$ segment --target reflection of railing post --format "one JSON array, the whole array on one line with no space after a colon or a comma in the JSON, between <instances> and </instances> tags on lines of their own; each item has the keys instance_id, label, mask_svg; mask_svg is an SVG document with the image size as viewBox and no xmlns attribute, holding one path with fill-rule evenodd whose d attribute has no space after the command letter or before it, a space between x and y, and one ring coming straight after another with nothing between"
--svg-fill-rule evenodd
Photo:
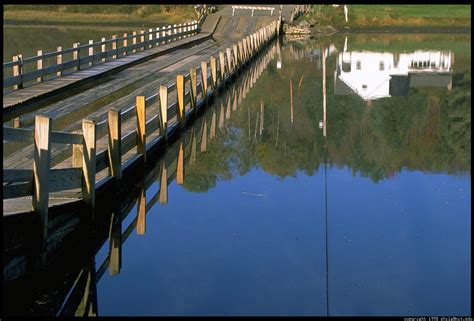
<instances>
[{"instance_id":1,"label":"reflection of railing post","mask_svg":"<svg viewBox=\"0 0 474 321\"><path fill-rule=\"evenodd\" d=\"M184 163L184 152L183 141L181 140L178 151L177 165L176 178L176 183L180 185L184 184L184 170L185 172Z\"/></svg>"},{"instance_id":2,"label":"reflection of railing post","mask_svg":"<svg viewBox=\"0 0 474 321\"><path fill-rule=\"evenodd\" d=\"M159 199L161 205L162 204L163 205L168 203L168 194L167 171L166 162L164 159L162 162L161 170Z\"/></svg>"},{"instance_id":3,"label":"reflection of railing post","mask_svg":"<svg viewBox=\"0 0 474 321\"><path fill-rule=\"evenodd\" d=\"M40 238L40 249L41 253L45 252L48 234L48 212L49 190L49 176L50 166L51 144L50 139L52 126L52 122L51 118L39 115L35 116L34 155L33 169L34 183L34 187L32 203L33 210L37 212L40 218L41 225ZM42 263L45 263L44 256Z\"/></svg>"},{"instance_id":4,"label":"reflection of railing post","mask_svg":"<svg viewBox=\"0 0 474 321\"><path fill-rule=\"evenodd\" d=\"M121 239L122 231L122 224L120 214L120 210L118 207L115 212L111 216L111 220L109 232L109 259L110 257L109 266L109 271L110 275L116 275L120 273L122 260L122 237Z\"/></svg>"},{"instance_id":5,"label":"reflection of railing post","mask_svg":"<svg viewBox=\"0 0 474 321\"><path fill-rule=\"evenodd\" d=\"M145 235L146 227L146 192L145 185L144 187L145 182L142 182L139 193L137 201L137 222L136 226L137 234L140 235Z\"/></svg>"}]
</instances>

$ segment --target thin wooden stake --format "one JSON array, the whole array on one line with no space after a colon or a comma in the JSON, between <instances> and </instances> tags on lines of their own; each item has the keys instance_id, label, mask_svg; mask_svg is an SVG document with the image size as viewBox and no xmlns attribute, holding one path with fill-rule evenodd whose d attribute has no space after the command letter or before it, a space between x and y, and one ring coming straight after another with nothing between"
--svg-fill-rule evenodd
<instances>
[{"instance_id":1,"label":"thin wooden stake","mask_svg":"<svg viewBox=\"0 0 474 321\"><path fill-rule=\"evenodd\" d=\"M168 100L168 90L167 86L160 86L160 134L165 137L165 140L167 140L167 120Z\"/></svg>"},{"instance_id":2,"label":"thin wooden stake","mask_svg":"<svg viewBox=\"0 0 474 321\"><path fill-rule=\"evenodd\" d=\"M184 75L177 75L176 82L177 101L178 103L178 121L184 129L185 125L185 107L184 102L185 88L185 84Z\"/></svg>"},{"instance_id":3,"label":"thin wooden stake","mask_svg":"<svg viewBox=\"0 0 474 321\"><path fill-rule=\"evenodd\" d=\"M144 163L146 163L146 119L145 100L145 96L136 96L136 105L137 127L137 153L143 155Z\"/></svg>"},{"instance_id":4,"label":"thin wooden stake","mask_svg":"<svg viewBox=\"0 0 474 321\"><path fill-rule=\"evenodd\" d=\"M116 183L117 191L119 191L120 184L122 176L121 165L121 114L120 110L115 110L111 109L108 113L108 131L109 135L108 146L109 166L110 176L114 177Z\"/></svg>"}]
</instances>

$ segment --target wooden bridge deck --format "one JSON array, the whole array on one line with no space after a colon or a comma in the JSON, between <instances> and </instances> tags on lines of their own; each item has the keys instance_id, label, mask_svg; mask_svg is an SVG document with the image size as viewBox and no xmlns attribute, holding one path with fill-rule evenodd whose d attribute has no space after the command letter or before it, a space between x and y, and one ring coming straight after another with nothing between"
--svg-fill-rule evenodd
<instances>
[{"instance_id":1,"label":"wooden bridge deck","mask_svg":"<svg viewBox=\"0 0 474 321\"><path fill-rule=\"evenodd\" d=\"M100 78L125 69L177 49L190 46L210 38L213 33L201 33L165 44L160 44L159 46L106 62L94 66L43 82L32 85L23 89L14 91L3 95L3 110L4 118L11 118L32 110L34 108L33 103L41 99L45 99L59 94Z\"/></svg>"},{"instance_id":2,"label":"wooden bridge deck","mask_svg":"<svg viewBox=\"0 0 474 321\"><path fill-rule=\"evenodd\" d=\"M140 95L147 97L157 93L160 85L168 85L175 82L177 74L187 74L190 68L198 67L201 61L208 61L211 56L216 56L236 43L235 38L228 37L235 29L225 24L218 30L215 40L211 38L219 23L220 17L213 16L203 24L203 30L211 31L185 38L108 62L17 91L16 95L23 98L23 102L28 101L28 91L34 93L35 97L41 97L40 88L52 88L50 92L59 91L67 92L67 97L45 107L36 112L51 117L54 130L70 132L81 128L81 121L85 116L98 122L107 119L107 112L112 108L124 110L135 104L135 97ZM4 168L15 169L31 169L33 164L33 144L4 142ZM72 164L72 145L61 145L52 143L51 168L70 168ZM258 20L247 17L234 17L233 27L238 28L236 34L247 34L267 24L270 17ZM31 196L4 200L4 214L31 212ZM50 206L76 201L81 198L81 189L71 189L65 191L49 194ZM122 133L126 134L135 131L137 122L135 115L122 122ZM68 88L77 86L86 79L91 79L95 86L73 94ZM159 113L159 103L154 103L146 108L146 121ZM97 138L97 151L107 149L108 136L106 133ZM33 128L34 114L27 112L24 116L23 128ZM136 146L121 157L124 164L138 154ZM96 183L109 174L107 166L104 170L97 172ZM160 135L159 131L155 131L145 137L148 144ZM176 110L168 120L170 125L177 122ZM176 102L176 94L171 94L168 99L170 106ZM4 94L4 111L7 104ZM211 71L208 64L208 74L210 78ZM198 88L200 85L200 77L198 77ZM190 49L190 43L195 44Z\"/></svg>"}]
</instances>

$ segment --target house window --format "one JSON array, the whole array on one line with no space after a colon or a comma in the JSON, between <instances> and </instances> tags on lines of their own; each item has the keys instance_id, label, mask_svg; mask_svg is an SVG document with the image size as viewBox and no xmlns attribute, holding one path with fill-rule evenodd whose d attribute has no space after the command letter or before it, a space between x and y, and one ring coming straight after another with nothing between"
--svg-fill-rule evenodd
<instances>
[{"instance_id":1,"label":"house window","mask_svg":"<svg viewBox=\"0 0 474 321\"><path fill-rule=\"evenodd\" d=\"M384 62L382 61L380 61L379 66L379 70L382 70L380 71L384 70Z\"/></svg>"},{"instance_id":2,"label":"house window","mask_svg":"<svg viewBox=\"0 0 474 321\"><path fill-rule=\"evenodd\" d=\"M367 85L365 84L363 84L362 87L362 89L366 90L367 89Z\"/></svg>"},{"instance_id":3,"label":"house window","mask_svg":"<svg viewBox=\"0 0 474 321\"><path fill-rule=\"evenodd\" d=\"M361 70L361 61L357 61L356 64L356 70Z\"/></svg>"}]
</instances>

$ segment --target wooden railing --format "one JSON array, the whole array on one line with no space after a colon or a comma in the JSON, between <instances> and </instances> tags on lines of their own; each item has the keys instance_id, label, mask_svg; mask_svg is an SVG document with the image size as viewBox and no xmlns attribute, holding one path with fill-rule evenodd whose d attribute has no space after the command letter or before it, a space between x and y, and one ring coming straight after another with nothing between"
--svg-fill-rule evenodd
<instances>
[{"instance_id":1,"label":"wooden railing","mask_svg":"<svg viewBox=\"0 0 474 321\"><path fill-rule=\"evenodd\" d=\"M176 75L176 82L168 86L160 86L158 93L149 97L137 96L135 105L123 110L109 110L108 119L98 122L86 119L82 120L82 133L71 133L52 131L52 118L40 115L35 116L35 125L33 130L7 127L3 126L3 140L34 143L33 169L3 169L3 199L32 196L32 208L40 215L43 228L42 239L46 240L48 223L49 193L77 188L81 189L82 198L88 207L93 208L95 204L96 173L108 168L108 178L114 179L117 186L120 186L123 166L122 156L136 146L138 155L146 162L147 143L153 145L163 138L166 142L170 130L181 130L185 128L186 120L197 111L197 106L205 103L231 77L238 73L276 34L278 22L274 21L269 25L246 37L223 52L219 52L218 58L211 56L210 61L202 61L199 67L189 69L189 73ZM51 169L51 143L72 145L72 167L63 169ZM137 120L136 129L123 135L121 123L135 115ZM108 148L97 152L96 146L98 138L108 135ZM154 103L159 103L158 113L146 120L146 108ZM176 92L176 102L168 105L168 98L171 91ZM145 138L157 131L159 135L149 142ZM168 122L177 116L177 121L169 126ZM201 78L198 85L198 74Z\"/></svg>"},{"instance_id":2,"label":"wooden railing","mask_svg":"<svg viewBox=\"0 0 474 321\"><path fill-rule=\"evenodd\" d=\"M13 89L21 89L25 83L32 82L40 82L44 81L45 77L52 75L61 76L66 70L76 71L92 65L110 60L119 58L138 51L152 48L196 33L199 25L203 21L192 21L192 22L152 29L147 31L143 30L138 34L135 32L131 35L125 33L122 37L114 36L108 40L104 38L98 42L91 40L86 44L74 43L72 48L63 49L60 45L55 52L43 53L41 49L37 51L37 55L29 58L23 59L21 54L13 57L12 62L3 63L4 76L11 70L12 76L4 77L3 82L3 88L13 87ZM48 59L52 59L56 63L47 67L43 64ZM25 71L27 65L31 65L31 69L36 69L36 71L26 72ZM72 56L70 60L65 60L66 55Z\"/></svg>"}]
</instances>

